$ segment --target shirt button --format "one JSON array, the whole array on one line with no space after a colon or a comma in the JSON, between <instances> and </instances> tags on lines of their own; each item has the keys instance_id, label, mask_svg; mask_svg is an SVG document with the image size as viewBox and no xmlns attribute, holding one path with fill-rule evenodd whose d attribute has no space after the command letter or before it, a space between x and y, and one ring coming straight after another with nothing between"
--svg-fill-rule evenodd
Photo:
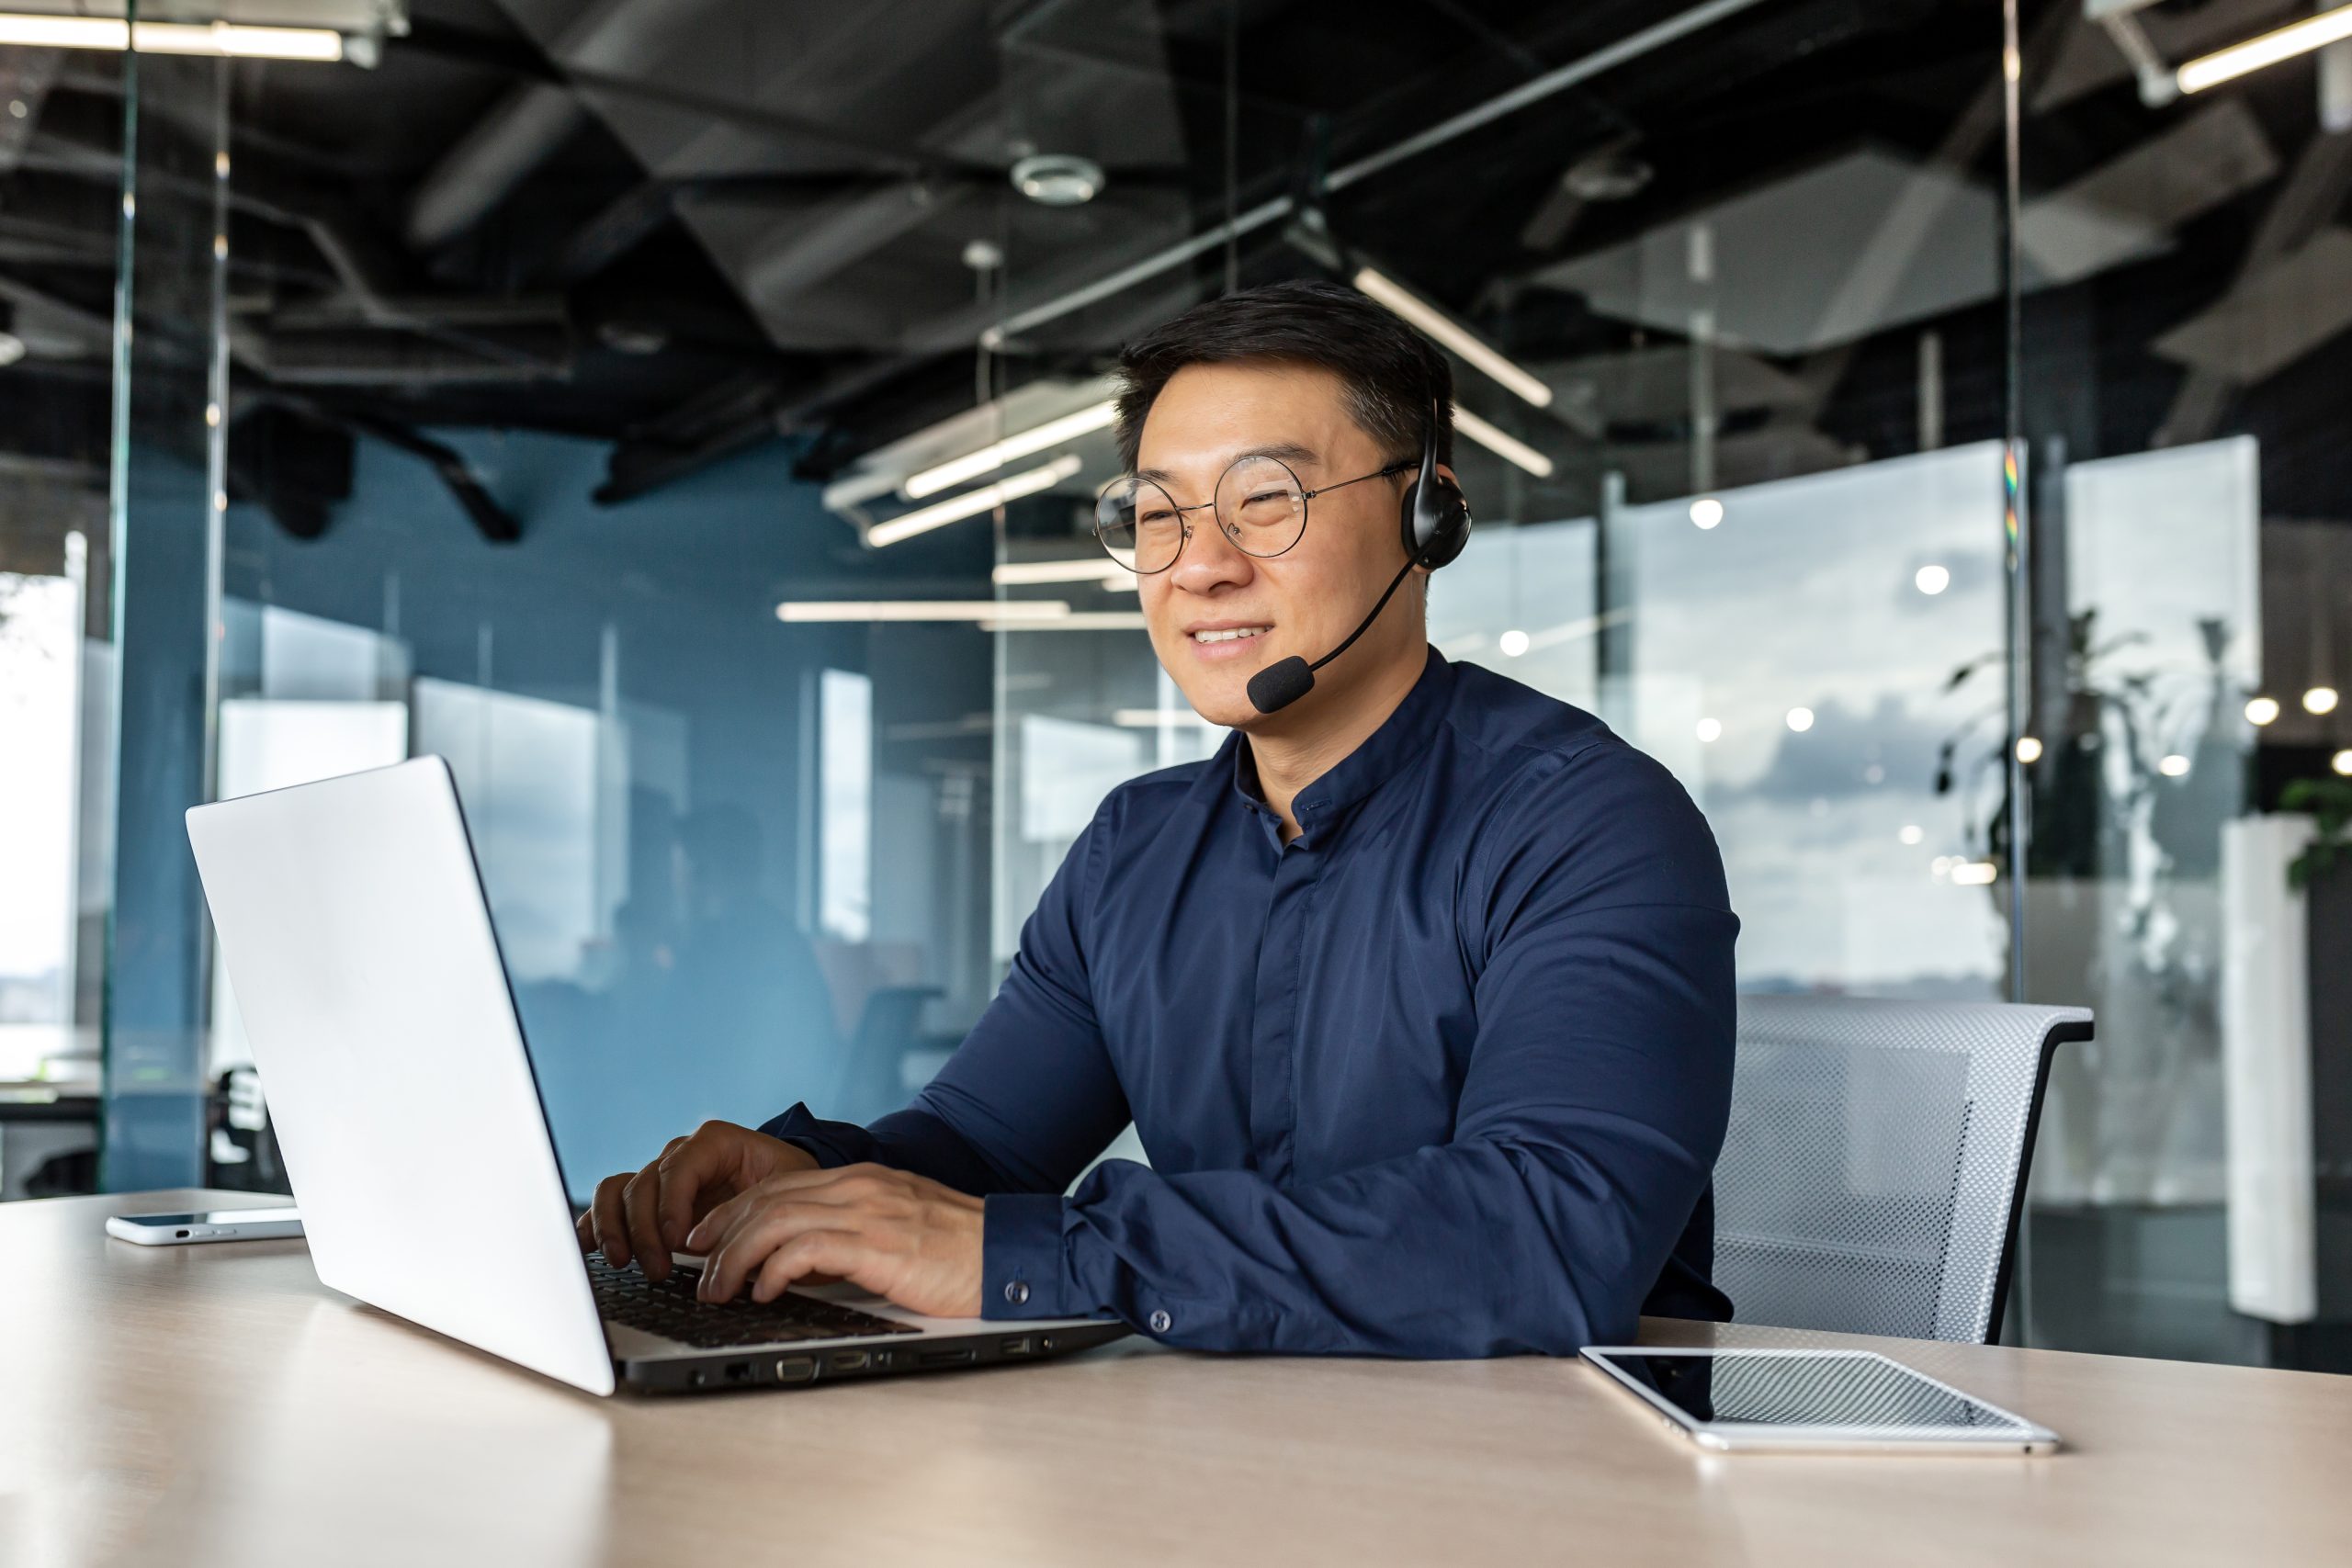
<instances>
[{"instance_id":1,"label":"shirt button","mask_svg":"<svg viewBox=\"0 0 2352 1568\"><path fill-rule=\"evenodd\" d=\"M1152 1333L1164 1334L1170 1330L1172 1321L1169 1313L1164 1310L1156 1310L1149 1315L1148 1325Z\"/></svg>"},{"instance_id":2,"label":"shirt button","mask_svg":"<svg viewBox=\"0 0 2352 1568\"><path fill-rule=\"evenodd\" d=\"M1030 1291L1025 1281L1015 1280L1007 1281L1002 1293L1009 1303L1015 1305L1023 1304L1029 1298Z\"/></svg>"}]
</instances>

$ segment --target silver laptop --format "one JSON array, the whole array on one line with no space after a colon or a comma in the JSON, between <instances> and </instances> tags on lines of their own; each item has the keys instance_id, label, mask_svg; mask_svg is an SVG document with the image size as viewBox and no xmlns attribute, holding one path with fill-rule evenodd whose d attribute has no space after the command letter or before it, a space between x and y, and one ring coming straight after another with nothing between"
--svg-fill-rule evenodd
<instances>
[{"instance_id":1,"label":"silver laptop","mask_svg":"<svg viewBox=\"0 0 2352 1568\"><path fill-rule=\"evenodd\" d=\"M190 838L321 1281L374 1306L595 1394L808 1385L842 1379L1038 1360L1100 1344L1128 1332L1114 1319L998 1322L923 1317L843 1285L795 1289L770 1304L695 1303L692 1268L676 1269L663 1285L583 1256L455 788L446 762L430 756L397 766L198 807L187 813Z\"/></svg>"}]
</instances>

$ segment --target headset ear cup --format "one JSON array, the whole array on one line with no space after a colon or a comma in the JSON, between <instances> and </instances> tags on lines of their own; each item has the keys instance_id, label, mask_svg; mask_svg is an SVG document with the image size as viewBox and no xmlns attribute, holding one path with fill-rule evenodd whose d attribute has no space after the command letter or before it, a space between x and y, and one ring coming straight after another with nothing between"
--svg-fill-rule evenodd
<instances>
[{"instance_id":1,"label":"headset ear cup","mask_svg":"<svg viewBox=\"0 0 2352 1568\"><path fill-rule=\"evenodd\" d=\"M1425 518L1417 509L1421 488L1418 481L1407 493L1407 547L1419 564L1432 571L1454 560L1464 549L1473 524L1466 500L1454 483L1441 474L1430 479L1430 512Z\"/></svg>"}]
</instances>

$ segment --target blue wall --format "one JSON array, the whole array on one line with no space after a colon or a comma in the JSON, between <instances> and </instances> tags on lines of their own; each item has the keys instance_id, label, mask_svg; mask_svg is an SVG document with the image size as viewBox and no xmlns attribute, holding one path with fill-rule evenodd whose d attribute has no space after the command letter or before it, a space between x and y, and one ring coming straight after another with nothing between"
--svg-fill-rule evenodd
<instances>
[{"instance_id":1,"label":"blue wall","mask_svg":"<svg viewBox=\"0 0 2352 1568\"><path fill-rule=\"evenodd\" d=\"M674 804L639 795L629 807L630 904L604 973L517 987L569 1183L579 1193L612 1169L640 1163L707 1116L754 1122L797 1100L856 1115L883 1108L842 1099L854 1077L797 917L804 851L804 685L819 668L868 669L866 626L783 626L773 615L779 598L985 593L993 545L985 520L885 553L868 554L791 471L792 448L775 442L637 502L606 509L590 500L606 462L603 445L539 434L436 432L463 454L525 530L519 546L487 543L422 461L372 442L359 446L353 494L318 541L288 536L256 505L232 506L225 592L395 636L413 651L414 674L595 708L607 629L617 650L619 697L683 717L691 800ZM951 658L876 693L876 727L989 710L989 660ZM675 864L687 897L672 901L662 870ZM953 743L987 757L986 737Z\"/></svg>"}]
</instances>

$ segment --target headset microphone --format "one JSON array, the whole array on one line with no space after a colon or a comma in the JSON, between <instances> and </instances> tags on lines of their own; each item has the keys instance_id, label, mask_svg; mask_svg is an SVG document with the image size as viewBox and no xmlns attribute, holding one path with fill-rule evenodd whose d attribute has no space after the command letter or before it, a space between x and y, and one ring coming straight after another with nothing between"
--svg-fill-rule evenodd
<instances>
[{"instance_id":1,"label":"headset microphone","mask_svg":"<svg viewBox=\"0 0 2352 1568\"><path fill-rule=\"evenodd\" d=\"M1271 715L1303 698L1315 684L1315 671L1339 658L1368 630L1416 565L1434 570L1456 558L1466 543L1473 522L1466 502L1452 480L1437 472L1438 404L1431 402L1431 417L1417 479L1401 499L1400 527L1408 559L1368 615L1337 648L1311 664L1297 655L1280 660L1251 677L1247 685L1247 696L1261 715Z\"/></svg>"},{"instance_id":2,"label":"headset microphone","mask_svg":"<svg viewBox=\"0 0 2352 1568\"><path fill-rule=\"evenodd\" d=\"M1262 716L1273 714L1308 694L1315 682L1315 671L1341 655L1371 626L1418 561L1408 560L1389 584L1372 611L1337 648L1311 665L1298 655L1285 658L1255 673L1247 683L1247 696Z\"/></svg>"}]
</instances>

